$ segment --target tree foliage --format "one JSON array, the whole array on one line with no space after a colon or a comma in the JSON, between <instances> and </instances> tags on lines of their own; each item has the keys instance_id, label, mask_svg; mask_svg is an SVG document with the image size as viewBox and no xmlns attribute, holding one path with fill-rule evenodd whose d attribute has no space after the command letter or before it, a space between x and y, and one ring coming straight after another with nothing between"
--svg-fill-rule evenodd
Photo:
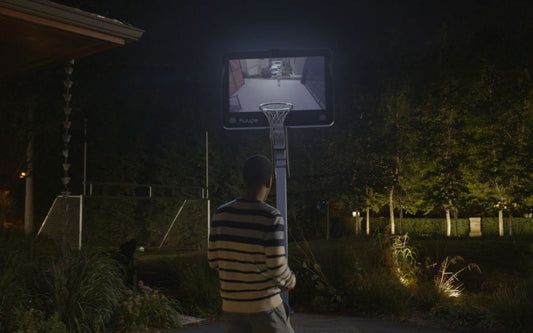
<instances>
[{"instance_id":1,"label":"tree foliage","mask_svg":"<svg viewBox=\"0 0 533 333\"><path fill-rule=\"evenodd\" d=\"M347 45L339 47L336 83L336 125L326 129L289 129L290 177L288 181L288 208L291 225L320 232L325 212L317 209L317 202L329 202L332 220L351 216L351 211L369 208L383 216L391 205L393 213L440 216L447 210L456 210L463 216L495 214L500 205L515 215L533 210L533 116L532 47L533 31L531 20L524 20L532 7L518 0L512 8L501 4L466 4L462 15L453 15L454 5L436 19L438 28L420 31L405 24L409 13L416 13L407 5L385 24L371 24L376 31L337 37ZM144 14L149 2L107 2L92 0L61 2L137 24L148 31L139 42L83 59L75 64L73 77L72 182L75 192L81 192L82 168L83 119L88 119L88 178L95 181L156 184L168 186L205 186L204 134L208 129L210 141L209 157L210 197L215 206L233 198L241 192L241 167L247 156L256 153L270 154L268 131L226 132L219 125L219 96L218 68L199 54L207 49L199 46L200 41L214 43L215 29L224 26L214 21L212 28L203 28L194 36L179 34L168 40L169 11L160 9L151 21ZM3 83L0 118L0 147L5 161L0 165L0 190L13 192L15 205L22 203L18 172L23 169L28 133L27 110L37 109L38 154L35 161L38 189L38 216L43 218L55 195L60 192L61 161L59 157L60 145L62 72L59 66L34 73L41 81L23 79ZM177 203L145 204L130 199L94 205L98 211L89 217L106 232L127 238L153 230L154 221L167 209L174 210ZM383 14L378 10L369 12L368 23ZM180 28L188 18L179 16L172 28ZM343 30L360 27L344 21ZM369 42L363 47L347 46L361 41Z\"/></svg>"}]
</instances>

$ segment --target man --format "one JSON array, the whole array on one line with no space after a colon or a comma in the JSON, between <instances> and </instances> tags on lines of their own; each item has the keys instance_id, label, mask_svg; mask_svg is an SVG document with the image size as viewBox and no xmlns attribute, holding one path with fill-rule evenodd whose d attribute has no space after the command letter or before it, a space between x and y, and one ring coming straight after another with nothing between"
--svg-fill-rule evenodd
<instances>
[{"instance_id":1,"label":"man","mask_svg":"<svg viewBox=\"0 0 533 333\"><path fill-rule=\"evenodd\" d=\"M284 219L278 210L264 202L272 186L272 162L263 155L254 155L247 160L243 168L243 178L245 186L244 195L221 206L217 209L212 221L209 239L208 261L210 266L218 271L226 331L231 333L240 332L246 333L293 332L288 316L288 312L283 303L280 292L294 288L296 281L294 274L288 267L285 249Z\"/></svg>"}]
</instances>

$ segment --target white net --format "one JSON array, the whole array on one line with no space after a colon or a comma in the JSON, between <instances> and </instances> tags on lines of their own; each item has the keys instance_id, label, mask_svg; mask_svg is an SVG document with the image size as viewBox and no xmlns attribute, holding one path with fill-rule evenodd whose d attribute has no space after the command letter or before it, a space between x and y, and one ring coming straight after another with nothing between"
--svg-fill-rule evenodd
<instances>
[{"instance_id":1,"label":"white net","mask_svg":"<svg viewBox=\"0 0 533 333\"><path fill-rule=\"evenodd\" d=\"M277 126L282 126L283 127L285 119L288 114L293 108L293 104L289 103L281 102L277 102L273 103L265 103L260 105L259 108L265 115L270 124L271 128Z\"/></svg>"},{"instance_id":2,"label":"white net","mask_svg":"<svg viewBox=\"0 0 533 333\"><path fill-rule=\"evenodd\" d=\"M72 248L81 248L82 226L82 213L83 207L82 196L60 196L56 197L36 236L46 236Z\"/></svg>"},{"instance_id":3,"label":"white net","mask_svg":"<svg viewBox=\"0 0 533 333\"><path fill-rule=\"evenodd\" d=\"M270 137L272 144L273 150L280 149L285 149L285 129L284 125L285 119L294 106L290 103L278 102L275 103L265 103L260 105L259 108L264 114L269 121L270 129Z\"/></svg>"}]
</instances>

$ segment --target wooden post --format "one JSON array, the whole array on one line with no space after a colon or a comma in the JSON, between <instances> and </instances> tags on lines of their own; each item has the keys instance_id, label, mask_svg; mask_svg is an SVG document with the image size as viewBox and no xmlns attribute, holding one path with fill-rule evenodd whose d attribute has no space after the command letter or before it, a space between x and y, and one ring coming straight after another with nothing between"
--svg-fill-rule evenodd
<instances>
[{"instance_id":1,"label":"wooden post","mask_svg":"<svg viewBox=\"0 0 533 333\"><path fill-rule=\"evenodd\" d=\"M33 190L33 156L34 158L33 149L34 142L33 129L33 123L34 119L33 110L28 111L28 120L30 124L29 128L30 128L29 136L26 153L26 160L25 193L25 202L24 225L25 235L28 236L33 232L34 222L34 205L33 201L34 197Z\"/></svg>"},{"instance_id":2,"label":"wooden post","mask_svg":"<svg viewBox=\"0 0 533 333\"><path fill-rule=\"evenodd\" d=\"M370 207L367 207L366 210L366 234L367 236L370 235Z\"/></svg>"},{"instance_id":3,"label":"wooden post","mask_svg":"<svg viewBox=\"0 0 533 333\"><path fill-rule=\"evenodd\" d=\"M327 226L326 234L326 238L329 242L330 238L330 221L329 206L329 202L330 201L326 202L326 228Z\"/></svg>"}]
</instances>

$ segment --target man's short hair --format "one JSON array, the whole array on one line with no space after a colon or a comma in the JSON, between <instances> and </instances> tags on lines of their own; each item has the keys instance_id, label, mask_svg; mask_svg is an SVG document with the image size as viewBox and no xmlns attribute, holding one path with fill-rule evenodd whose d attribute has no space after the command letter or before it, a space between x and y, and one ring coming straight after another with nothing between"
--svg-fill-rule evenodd
<instances>
[{"instance_id":1,"label":"man's short hair","mask_svg":"<svg viewBox=\"0 0 533 333\"><path fill-rule=\"evenodd\" d=\"M248 188L259 188L263 186L267 186L272 176L273 166L272 168L272 163L268 158L263 155L254 155L247 159L243 168L243 177L244 185Z\"/></svg>"}]
</instances>

